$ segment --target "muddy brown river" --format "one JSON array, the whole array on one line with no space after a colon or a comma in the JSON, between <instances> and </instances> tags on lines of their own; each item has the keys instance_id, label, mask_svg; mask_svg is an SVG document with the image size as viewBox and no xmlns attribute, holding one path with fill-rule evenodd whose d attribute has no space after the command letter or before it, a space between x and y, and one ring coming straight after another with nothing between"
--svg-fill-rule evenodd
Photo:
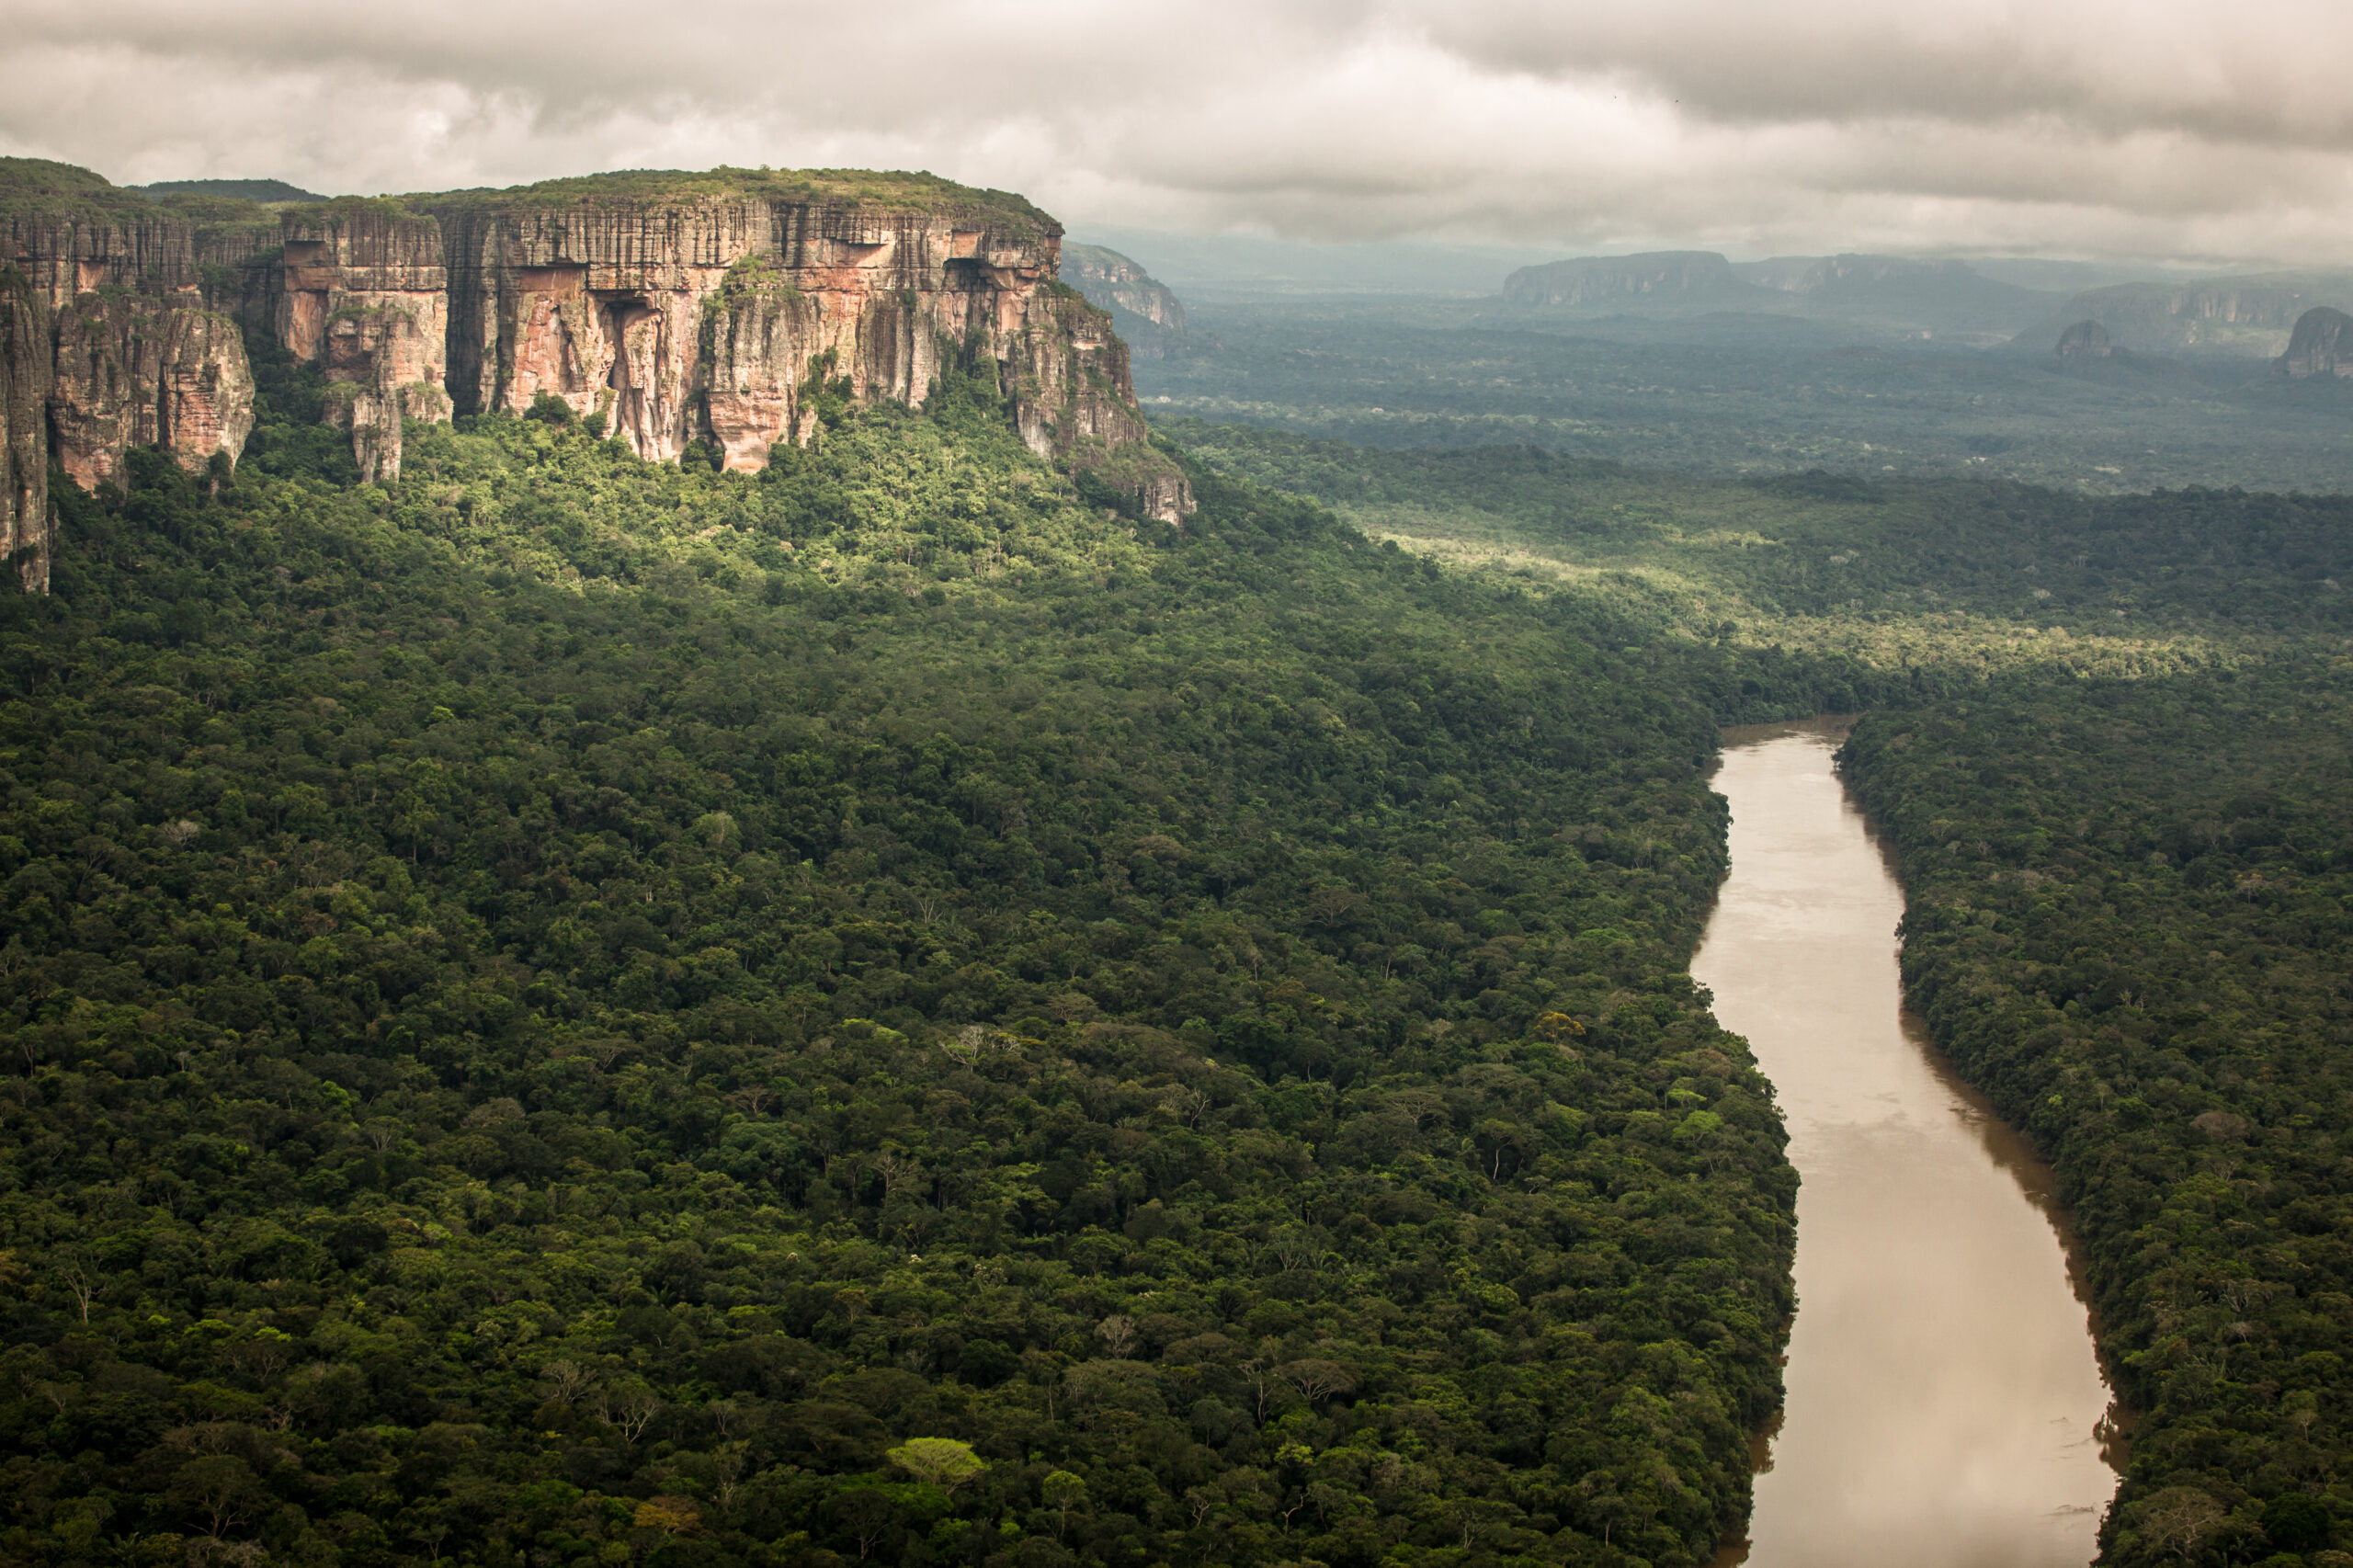
<instances>
[{"instance_id":1,"label":"muddy brown river","mask_svg":"<svg viewBox=\"0 0 2353 1568\"><path fill-rule=\"evenodd\" d=\"M1900 1003L1896 930L1902 892L1832 767L1838 725L1817 722L1730 731L1714 786L1732 802L1731 872L1693 967L1724 1026L1748 1038L1789 1120L1790 1158L1801 1175L1795 1279L1800 1302L1788 1357L1786 1409L1758 1477L1749 1542L1721 1560L1763 1568L2082 1568L2096 1553L2096 1528L2118 1480L2103 1448L2109 1405L2046 1167L1933 1052Z\"/></svg>"}]
</instances>

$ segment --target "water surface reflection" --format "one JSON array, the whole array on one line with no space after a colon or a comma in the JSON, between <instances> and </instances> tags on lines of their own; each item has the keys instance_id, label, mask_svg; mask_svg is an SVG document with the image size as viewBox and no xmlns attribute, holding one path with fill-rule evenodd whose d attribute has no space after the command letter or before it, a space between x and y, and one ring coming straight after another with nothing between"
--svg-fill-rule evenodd
<instances>
[{"instance_id":1,"label":"water surface reflection","mask_svg":"<svg viewBox=\"0 0 2353 1568\"><path fill-rule=\"evenodd\" d=\"M1725 1026L1747 1037L1779 1093L1802 1179L1795 1278L1800 1304L1789 1352L1786 1412L1758 1484L1745 1562L1752 1568L2075 1568L2093 1558L2097 1520L2117 1483L2101 1448L2109 1397L2095 1358L2086 1308L2075 1290L2047 1168L1927 1047L1915 1021L1901 1013L1895 932L1902 893L1832 768L1837 725L1821 721L1731 733L1714 786L1732 802L1732 870L1693 968Z\"/></svg>"}]
</instances>

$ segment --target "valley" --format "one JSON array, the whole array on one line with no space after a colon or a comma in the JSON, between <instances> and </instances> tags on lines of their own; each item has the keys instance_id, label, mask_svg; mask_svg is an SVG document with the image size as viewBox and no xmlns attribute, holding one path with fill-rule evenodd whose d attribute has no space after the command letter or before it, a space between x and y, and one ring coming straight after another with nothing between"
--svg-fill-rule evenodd
<instances>
[{"instance_id":1,"label":"valley","mask_svg":"<svg viewBox=\"0 0 2353 1568\"><path fill-rule=\"evenodd\" d=\"M399 199L118 186L70 165L6 160L0 355L12 591L0 597L0 1555L13 1562L775 1564L1603 1566L1887 1559L1917 1529L2009 1560L2341 1565L2347 1051L2345 693L2353 534L2329 320L2296 292L2300 376L2231 345L2151 342L2147 279L2056 290L1942 269L1884 276L2011 316L2120 289L2104 354L1944 352L1822 305L1852 269L1682 267L1703 310L1491 322L1460 298L1192 298L1017 197L906 174L650 171ZM1804 1472L1874 1428L1825 1416L1824 1325L1860 1341L1975 1235L1995 1306L1908 1335L1905 1365L1971 1385L1872 1498L1808 1506ZM1853 939L1830 956L1736 956L1761 885L1810 860L1853 873L1796 926ZM1819 1158L1871 1108L1823 1109L1870 1070L1936 1149L1842 1187ZM1852 733L1756 752L1725 728L1836 713ZM1634 272L1570 268L1518 308L1567 312ZM2133 1427L2120 1475L2089 1449L2106 1376ZM1952 1181L1983 1203L1896 1254ZM1880 1226L1809 1253L1862 1198ZM2073 1287L2040 1191L2079 1243Z\"/></svg>"}]
</instances>

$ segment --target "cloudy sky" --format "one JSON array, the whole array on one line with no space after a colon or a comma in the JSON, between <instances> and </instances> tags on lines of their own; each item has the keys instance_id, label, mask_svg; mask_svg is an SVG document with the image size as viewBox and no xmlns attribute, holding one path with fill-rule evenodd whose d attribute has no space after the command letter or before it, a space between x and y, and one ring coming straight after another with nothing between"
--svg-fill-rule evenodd
<instances>
[{"instance_id":1,"label":"cloudy sky","mask_svg":"<svg viewBox=\"0 0 2353 1568\"><path fill-rule=\"evenodd\" d=\"M736 165L914 167L1028 193L1071 223L1336 240L1424 235L1597 250L1695 244L1746 256L1845 249L2347 265L2353 256L2353 4L2346 0L1134 0L1116 5L1068 0L706 0L690 7L579 0L562 7L457 0L303 6L275 0L0 0L0 150L83 163L121 181L273 175L331 194L499 185L611 167Z\"/></svg>"}]
</instances>

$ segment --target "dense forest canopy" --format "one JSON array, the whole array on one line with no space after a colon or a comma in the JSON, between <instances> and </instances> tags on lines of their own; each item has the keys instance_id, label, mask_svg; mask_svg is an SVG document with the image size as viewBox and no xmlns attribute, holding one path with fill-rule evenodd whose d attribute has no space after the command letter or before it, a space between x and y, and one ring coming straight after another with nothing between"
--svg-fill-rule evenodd
<instances>
[{"instance_id":1,"label":"dense forest canopy","mask_svg":"<svg viewBox=\"0 0 2353 1568\"><path fill-rule=\"evenodd\" d=\"M1857 731L1847 759L1862 801L1891 830L1907 892L1905 977L1940 1047L2053 1157L2086 1244L2109 1369L2138 1412L2127 1496L2108 1534L2118 1561L2256 1560L2274 1546L2326 1546L2335 1529L2347 1434L2347 1325L2353 1318L2353 1190L2346 1155L2353 1127L2353 660L2325 653L2205 680L2019 683L1978 700L1875 712Z\"/></svg>"},{"instance_id":2,"label":"dense forest canopy","mask_svg":"<svg viewBox=\"0 0 2353 1568\"><path fill-rule=\"evenodd\" d=\"M2348 1532L2341 1465L2348 1309L2345 1233L2353 1218L2340 1145L2353 1121L2345 1083L2353 1034L2353 928L2347 913L2353 736L2347 726L2353 498L2200 490L2097 498L2004 483L1810 474L1733 482L1635 470L1527 448L1393 452L1270 431L1169 420L1164 426L1222 472L1324 498L1367 530L1536 592L1605 596L1669 645L1841 670L1869 707L1841 763L1860 801L1891 832L1907 895L1905 983L1939 1047L2052 1157L2084 1244L2105 1363L2136 1421L2128 1474L2103 1533L2104 1562L2336 1562Z\"/></svg>"},{"instance_id":3,"label":"dense forest canopy","mask_svg":"<svg viewBox=\"0 0 2353 1568\"><path fill-rule=\"evenodd\" d=\"M1795 1190L1770 1087L1686 971L1723 865L1723 806L1704 780L1719 723L1869 708L1845 764L1896 838L1912 902L1906 976L1946 1050L2054 1155L2082 1225L2109 1366L2143 1413L2108 1560L2325 1562L2340 1524L2345 960L2347 500L2204 490L2096 498L1998 482L1680 478L1527 448L1402 453L1172 420L1200 510L1177 528L1029 455L990 376L949 374L921 412L821 398L819 437L753 475L642 462L563 405L408 430L403 480L362 486L313 374L257 346L262 417L243 466L195 476L142 456L121 492L61 494L53 596L1 601L0 1271L0 1561L185 1563L1326 1564L1700 1563L1746 1518L1750 1437L1779 1408Z\"/></svg>"},{"instance_id":4,"label":"dense forest canopy","mask_svg":"<svg viewBox=\"0 0 2353 1568\"><path fill-rule=\"evenodd\" d=\"M823 441L752 476L643 464L553 409L415 430L403 483L358 487L301 371L274 363L248 463L192 481L159 458L119 497L66 494L53 597L6 604L6 1092L0 1109L7 1554L16 1562L1700 1562L1745 1515L1748 1433L1776 1407L1794 1190L1769 1090L1683 971L1722 863L1721 805L1701 778L1719 707L1825 701L1786 667L1747 680L1713 650L1652 647L1614 608L1449 575L1297 501L1199 472L1202 509L1183 532L1125 517L1029 457L983 380L944 386L928 415L833 408Z\"/></svg>"}]
</instances>

